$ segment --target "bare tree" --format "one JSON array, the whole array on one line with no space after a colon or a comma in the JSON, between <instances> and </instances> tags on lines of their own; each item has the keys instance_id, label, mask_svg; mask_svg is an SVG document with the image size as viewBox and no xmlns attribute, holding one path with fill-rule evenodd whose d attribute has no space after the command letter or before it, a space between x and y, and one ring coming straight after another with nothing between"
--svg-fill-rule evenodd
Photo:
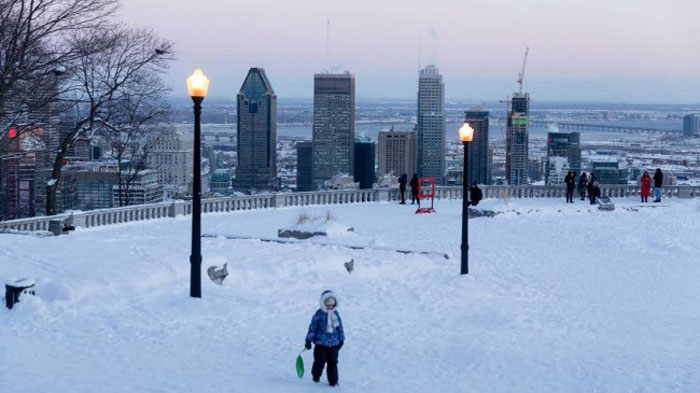
<instances>
[{"instance_id":1,"label":"bare tree","mask_svg":"<svg viewBox=\"0 0 700 393\"><path fill-rule=\"evenodd\" d=\"M120 90L118 99L110 107L113 112L112 121L104 123L104 127L101 133L109 149L112 156L117 162L119 206L128 206L131 202L131 196L130 189L132 184L147 167L148 158L154 147L170 129L163 124L169 112L169 108L165 101L165 94L169 91L159 74L147 71L136 74L132 81Z\"/></svg>"},{"instance_id":2,"label":"bare tree","mask_svg":"<svg viewBox=\"0 0 700 393\"><path fill-rule=\"evenodd\" d=\"M92 29L105 23L115 13L119 0L0 0L0 124L10 124L22 119L24 123L43 120L36 115L47 114L47 106L55 101L60 92L57 86L56 76L64 72L66 64L74 60L76 55L75 47L69 43L68 38L77 32ZM27 114L34 114L34 119L26 119Z\"/></svg>"},{"instance_id":3,"label":"bare tree","mask_svg":"<svg viewBox=\"0 0 700 393\"><path fill-rule=\"evenodd\" d=\"M99 133L117 130L129 123L126 107L133 106L134 102L129 102L125 98L133 95L132 100L139 95L147 97L144 93L134 94L137 86L143 84L143 89L147 90L149 74L153 77L161 75L166 71L169 61L173 59L171 42L159 38L150 30L121 28L117 26L106 26L75 33L70 41L75 51L75 59L67 69L64 81L66 85L65 92L61 99L75 116L71 128L63 130L62 139L53 162L52 176L47 184L46 215L56 214L56 191L66 155L71 147L80 139L90 139Z\"/></svg>"}]
</instances>

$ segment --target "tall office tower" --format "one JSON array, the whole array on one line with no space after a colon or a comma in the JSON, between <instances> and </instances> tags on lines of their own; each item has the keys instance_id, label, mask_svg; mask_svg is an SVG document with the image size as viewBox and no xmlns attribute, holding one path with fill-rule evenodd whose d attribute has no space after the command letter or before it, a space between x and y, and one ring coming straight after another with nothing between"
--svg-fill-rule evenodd
<instances>
[{"instance_id":1,"label":"tall office tower","mask_svg":"<svg viewBox=\"0 0 700 393\"><path fill-rule=\"evenodd\" d=\"M569 170L575 171L579 176L581 173L581 157L580 136L579 132L566 133L554 132L549 132L547 142L547 156L546 160L547 164L545 174L545 184L550 185L562 184L564 178Z\"/></svg>"},{"instance_id":2,"label":"tall office tower","mask_svg":"<svg viewBox=\"0 0 700 393\"><path fill-rule=\"evenodd\" d=\"M696 114L690 114L683 117L683 137L693 137L700 136L700 115Z\"/></svg>"},{"instance_id":3,"label":"tall office tower","mask_svg":"<svg viewBox=\"0 0 700 393\"><path fill-rule=\"evenodd\" d=\"M376 179L375 163L376 149L376 143L369 141L359 141L355 141L354 154L354 181L359 183L360 189L371 189Z\"/></svg>"},{"instance_id":4,"label":"tall office tower","mask_svg":"<svg viewBox=\"0 0 700 393\"><path fill-rule=\"evenodd\" d=\"M514 93L507 116L506 155L506 179L508 184L520 185L528 183L528 159L529 152L528 148L529 140L528 130L530 98L528 93Z\"/></svg>"},{"instance_id":5,"label":"tall office tower","mask_svg":"<svg viewBox=\"0 0 700 393\"><path fill-rule=\"evenodd\" d=\"M238 162L234 184L234 190L240 191L263 190L278 190L276 147L277 139L277 98L264 70L260 68L251 68L243 84L237 97Z\"/></svg>"},{"instance_id":6,"label":"tall office tower","mask_svg":"<svg viewBox=\"0 0 700 393\"><path fill-rule=\"evenodd\" d=\"M297 142L296 146L297 150L297 171L296 184L297 182L296 191L313 191L312 162L312 141L303 141L301 142Z\"/></svg>"},{"instance_id":7,"label":"tall office tower","mask_svg":"<svg viewBox=\"0 0 700 393\"><path fill-rule=\"evenodd\" d=\"M445 159L445 124L444 101L444 83L437 67L433 65L429 65L420 71L419 76L417 123L417 171L419 176L435 178L436 184L443 184L446 166Z\"/></svg>"},{"instance_id":8,"label":"tall office tower","mask_svg":"<svg viewBox=\"0 0 700 393\"><path fill-rule=\"evenodd\" d=\"M465 120L474 130L473 140L468 145L468 163L467 184L471 184L476 181L479 184L489 184L489 124L489 111L465 111Z\"/></svg>"},{"instance_id":9,"label":"tall office tower","mask_svg":"<svg viewBox=\"0 0 700 393\"><path fill-rule=\"evenodd\" d=\"M312 136L313 148L313 160L312 171L314 188L322 188L334 175L343 174L353 176L354 168L355 112L355 78L353 74L347 72L340 74L314 74L313 132Z\"/></svg>"},{"instance_id":10,"label":"tall office tower","mask_svg":"<svg viewBox=\"0 0 700 393\"><path fill-rule=\"evenodd\" d=\"M382 176L388 173L392 173L398 177L405 173L410 177L417 172L416 166L417 162L417 136L416 132L410 131L395 131L380 131L378 137L378 175Z\"/></svg>"}]
</instances>

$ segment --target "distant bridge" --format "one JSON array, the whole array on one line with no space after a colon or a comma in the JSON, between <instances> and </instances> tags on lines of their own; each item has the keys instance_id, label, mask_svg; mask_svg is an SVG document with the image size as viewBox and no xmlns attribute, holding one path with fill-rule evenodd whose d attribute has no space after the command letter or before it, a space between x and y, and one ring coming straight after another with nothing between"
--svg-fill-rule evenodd
<instances>
[{"instance_id":1,"label":"distant bridge","mask_svg":"<svg viewBox=\"0 0 700 393\"><path fill-rule=\"evenodd\" d=\"M683 131L679 129L664 129L647 127L625 126L610 124L580 123L576 122L560 121L534 120L530 120L529 126L545 128L553 124L561 130L586 131L586 130L593 131L624 133L658 134L661 135L682 135ZM492 119L491 121L496 124L503 125L504 123L504 119Z\"/></svg>"},{"instance_id":2,"label":"distant bridge","mask_svg":"<svg viewBox=\"0 0 700 393\"><path fill-rule=\"evenodd\" d=\"M233 142L237 136L234 132L226 131L212 131L208 130L201 132L203 138L207 140L212 139L217 141L222 140L227 140Z\"/></svg>"}]
</instances>

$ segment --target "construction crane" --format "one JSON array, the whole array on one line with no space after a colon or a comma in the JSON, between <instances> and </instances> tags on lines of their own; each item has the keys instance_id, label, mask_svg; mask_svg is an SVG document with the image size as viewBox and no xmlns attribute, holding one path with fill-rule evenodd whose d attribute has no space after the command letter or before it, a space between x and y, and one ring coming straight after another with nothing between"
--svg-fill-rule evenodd
<instances>
[{"instance_id":1,"label":"construction crane","mask_svg":"<svg viewBox=\"0 0 700 393\"><path fill-rule=\"evenodd\" d=\"M529 51L529 47L527 47L525 53L523 62L522 67L520 70L517 81L519 88L519 94L522 95L523 93L523 85L527 60Z\"/></svg>"}]
</instances>

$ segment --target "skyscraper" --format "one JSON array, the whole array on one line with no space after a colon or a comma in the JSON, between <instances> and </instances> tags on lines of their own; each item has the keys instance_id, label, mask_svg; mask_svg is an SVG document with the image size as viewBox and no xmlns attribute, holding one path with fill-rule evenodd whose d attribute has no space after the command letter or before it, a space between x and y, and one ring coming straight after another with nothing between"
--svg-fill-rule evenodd
<instances>
[{"instance_id":1,"label":"skyscraper","mask_svg":"<svg viewBox=\"0 0 700 393\"><path fill-rule=\"evenodd\" d=\"M489 113L488 111L465 111L465 120L474 130L473 140L468 145L468 169L467 178L468 184L472 184L472 182L476 182L480 184L489 184Z\"/></svg>"},{"instance_id":2,"label":"skyscraper","mask_svg":"<svg viewBox=\"0 0 700 393\"><path fill-rule=\"evenodd\" d=\"M444 84L438 68L433 65L429 65L420 71L417 105L417 171L420 176L435 178L436 184L443 184L445 172L445 139Z\"/></svg>"},{"instance_id":3,"label":"skyscraper","mask_svg":"<svg viewBox=\"0 0 700 393\"><path fill-rule=\"evenodd\" d=\"M379 131L378 140L378 175L382 176L389 173L399 176L405 173L410 176L417 171L416 167L417 161L417 136L416 132L410 131L393 131Z\"/></svg>"},{"instance_id":4,"label":"skyscraper","mask_svg":"<svg viewBox=\"0 0 700 393\"><path fill-rule=\"evenodd\" d=\"M683 117L683 137L693 137L700 136L700 115L696 114L690 114Z\"/></svg>"},{"instance_id":5,"label":"skyscraper","mask_svg":"<svg viewBox=\"0 0 700 393\"><path fill-rule=\"evenodd\" d=\"M549 185L562 184L565 177L569 170L575 171L579 176L581 172L581 157L580 136L579 132L566 133L554 132L549 132L547 140L547 164L545 174L545 184Z\"/></svg>"},{"instance_id":6,"label":"skyscraper","mask_svg":"<svg viewBox=\"0 0 700 393\"><path fill-rule=\"evenodd\" d=\"M376 179L375 163L376 145L374 142L368 141L355 141L354 162L354 178L355 182L359 182L360 189L371 189Z\"/></svg>"},{"instance_id":7,"label":"skyscraper","mask_svg":"<svg viewBox=\"0 0 700 393\"><path fill-rule=\"evenodd\" d=\"M296 191L313 191L312 164L312 142L308 141L301 141L296 143L297 153L297 171L296 184L297 182Z\"/></svg>"},{"instance_id":8,"label":"skyscraper","mask_svg":"<svg viewBox=\"0 0 700 393\"><path fill-rule=\"evenodd\" d=\"M528 148L529 140L528 128L529 118L529 109L530 99L528 93L514 93L507 116L506 155L506 179L508 184L512 184L519 185L528 183L528 159L529 152Z\"/></svg>"},{"instance_id":9,"label":"skyscraper","mask_svg":"<svg viewBox=\"0 0 700 393\"><path fill-rule=\"evenodd\" d=\"M277 138L277 97L265 73L264 69L251 67L237 97L237 126L238 162L234 184L234 189L238 191L265 190L274 190L278 189L276 148Z\"/></svg>"},{"instance_id":10,"label":"skyscraper","mask_svg":"<svg viewBox=\"0 0 700 393\"><path fill-rule=\"evenodd\" d=\"M355 114L355 78L353 74L347 72L339 74L314 74L313 132L312 136L313 150L312 176L315 188L323 188L325 182L330 181L333 176L340 173L352 176L354 171Z\"/></svg>"}]
</instances>

